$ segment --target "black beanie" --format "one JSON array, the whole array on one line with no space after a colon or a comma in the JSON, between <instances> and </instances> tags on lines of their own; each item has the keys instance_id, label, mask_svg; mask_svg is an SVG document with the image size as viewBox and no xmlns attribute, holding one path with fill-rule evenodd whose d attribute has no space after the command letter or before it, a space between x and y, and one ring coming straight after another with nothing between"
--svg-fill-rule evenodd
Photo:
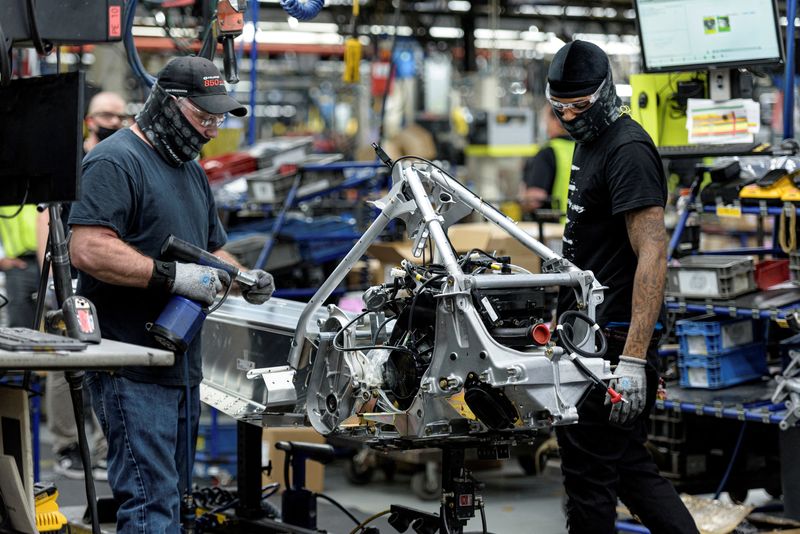
<instances>
[{"instance_id":1,"label":"black beanie","mask_svg":"<svg viewBox=\"0 0 800 534\"><path fill-rule=\"evenodd\" d=\"M584 41L576 40L565 45L556 53L548 70L548 80L551 95L560 98L571 98L589 95L596 91L608 74L609 66L609 60L604 51L596 45Z\"/></svg>"}]
</instances>

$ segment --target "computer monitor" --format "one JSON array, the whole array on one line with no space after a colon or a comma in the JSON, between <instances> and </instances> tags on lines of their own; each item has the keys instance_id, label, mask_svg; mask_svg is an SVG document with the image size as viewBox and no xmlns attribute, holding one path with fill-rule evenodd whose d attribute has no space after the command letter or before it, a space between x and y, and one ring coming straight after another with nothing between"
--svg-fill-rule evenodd
<instances>
[{"instance_id":1,"label":"computer monitor","mask_svg":"<svg viewBox=\"0 0 800 534\"><path fill-rule=\"evenodd\" d=\"M783 61L783 49L775 0L635 0L639 34L645 72L662 72L700 70L715 68L732 68L760 64L777 64Z\"/></svg>"},{"instance_id":2,"label":"computer monitor","mask_svg":"<svg viewBox=\"0 0 800 534\"><path fill-rule=\"evenodd\" d=\"M7 87L0 87L0 205L8 205L71 201L78 200L82 155L82 139L84 75L81 71L63 74L12 80Z\"/></svg>"}]
</instances>

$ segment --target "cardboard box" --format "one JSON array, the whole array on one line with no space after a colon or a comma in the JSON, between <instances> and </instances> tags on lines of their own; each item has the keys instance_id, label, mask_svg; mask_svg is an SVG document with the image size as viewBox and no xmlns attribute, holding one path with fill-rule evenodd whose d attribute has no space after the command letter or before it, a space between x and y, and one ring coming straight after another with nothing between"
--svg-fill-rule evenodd
<instances>
[{"instance_id":1,"label":"cardboard box","mask_svg":"<svg viewBox=\"0 0 800 534\"><path fill-rule=\"evenodd\" d=\"M541 272L541 261L537 255L493 223L486 223L467 223L454 225L449 228L448 236L457 254L465 253L474 248L481 249L491 254L495 252L499 255L507 255L511 257L512 263L535 273ZM401 260L406 260L419 263L421 258L415 258L411 253L412 241L374 243L368 250L368 255L380 261L380 272L384 276L383 281L388 280L391 267L399 267ZM561 224L544 224L545 242L560 241L563 228ZM518 228L539 239L539 227L537 223L518 223Z\"/></svg>"},{"instance_id":2,"label":"cardboard box","mask_svg":"<svg viewBox=\"0 0 800 534\"><path fill-rule=\"evenodd\" d=\"M281 492L285 488L284 473L284 462L286 453L275 448L275 444L281 441L295 441L321 444L325 443L325 438L313 429L306 427L297 428L293 427L277 427L263 429L262 448L262 465L267 466L271 460L272 466L271 475L267 475L265 470L262 476L262 485L278 482L281 484ZM324 465L313 461L306 461L306 488L314 492L322 492L324 488ZM291 481L292 472L291 467L289 475Z\"/></svg>"}]
</instances>

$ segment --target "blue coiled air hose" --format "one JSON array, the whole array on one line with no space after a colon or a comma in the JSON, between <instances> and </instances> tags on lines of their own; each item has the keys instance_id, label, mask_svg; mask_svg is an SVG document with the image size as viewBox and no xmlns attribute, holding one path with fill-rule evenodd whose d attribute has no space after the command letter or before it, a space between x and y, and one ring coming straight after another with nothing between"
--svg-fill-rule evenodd
<instances>
[{"instance_id":1,"label":"blue coiled air hose","mask_svg":"<svg viewBox=\"0 0 800 534\"><path fill-rule=\"evenodd\" d=\"M304 2L300 0L281 0L280 4L285 11L291 16L300 21L303 21L313 19L321 10L324 4L324 0L308 0Z\"/></svg>"}]
</instances>

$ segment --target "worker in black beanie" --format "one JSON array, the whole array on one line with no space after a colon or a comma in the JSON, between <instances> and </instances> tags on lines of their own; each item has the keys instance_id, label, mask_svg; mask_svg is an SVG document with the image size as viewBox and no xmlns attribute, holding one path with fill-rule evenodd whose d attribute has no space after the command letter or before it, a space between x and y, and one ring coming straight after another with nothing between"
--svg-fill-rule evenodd
<instances>
[{"instance_id":1,"label":"worker in black beanie","mask_svg":"<svg viewBox=\"0 0 800 534\"><path fill-rule=\"evenodd\" d=\"M610 383L626 400L613 405L600 388L592 389L578 408L579 424L556 427L567 499L567 523L570 534L612 534L615 530L616 508L618 497L654 533L692 534L698 530L671 483L662 477L645 446L649 413L654 403L659 381L656 367L658 338L664 315L667 236L664 223L667 184L657 150L645 130L624 112L615 90L608 57L597 45L575 40L560 48L549 68L546 95L557 116L576 143L572 164L562 256L580 268L592 271L599 282L605 286L604 300L596 309L596 319L609 343L604 358L610 361L615 373ZM558 315L578 307L573 290L559 292Z\"/></svg>"}]
</instances>

